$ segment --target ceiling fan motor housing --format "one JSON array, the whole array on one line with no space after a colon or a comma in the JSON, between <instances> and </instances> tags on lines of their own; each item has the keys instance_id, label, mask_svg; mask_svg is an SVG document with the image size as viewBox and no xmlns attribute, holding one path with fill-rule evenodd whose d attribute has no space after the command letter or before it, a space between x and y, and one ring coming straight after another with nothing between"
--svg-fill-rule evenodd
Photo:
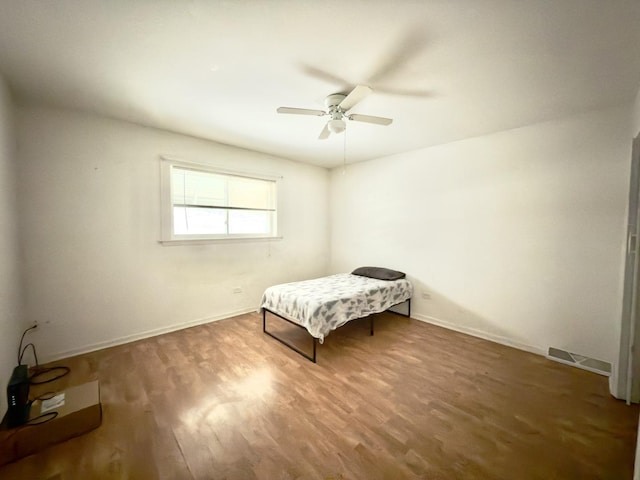
<instances>
[{"instance_id":1,"label":"ceiling fan motor housing","mask_svg":"<svg viewBox=\"0 0 640 480\"><path fill-rule=\"evenodd\" d=\"M337 107L346 97L346 95L342 94L334 94L327 96L325 99L325 104L328 109L330 109L333 107Z\"/></svg>"}]
</instances>

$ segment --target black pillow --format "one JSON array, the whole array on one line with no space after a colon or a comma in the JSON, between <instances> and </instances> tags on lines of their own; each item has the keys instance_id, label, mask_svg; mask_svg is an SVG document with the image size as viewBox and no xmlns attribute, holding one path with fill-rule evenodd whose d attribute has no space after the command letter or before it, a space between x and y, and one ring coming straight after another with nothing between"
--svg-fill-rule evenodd
<instances>
[{"instance_id":1,"label":"black pillow","mask_svg":"<svg viewBox=\"0 0 640 480\"><path fill-rule=\"evenodd\" d=\"M401 279L406 277L405 273L381 267L371 267L368 266L364 267L360 267L354 270L352 274L376 279L385 280L396 280Z\"/></svg>"}]
</instances>

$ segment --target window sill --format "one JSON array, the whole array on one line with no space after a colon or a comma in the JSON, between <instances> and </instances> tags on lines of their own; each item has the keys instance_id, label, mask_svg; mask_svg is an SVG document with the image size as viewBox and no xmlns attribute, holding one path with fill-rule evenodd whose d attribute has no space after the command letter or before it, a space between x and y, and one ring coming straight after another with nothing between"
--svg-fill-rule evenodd
<instances>
[{"instance_id":1,"label":"window sill","mask_svg":"<svg viewBox=\"0 0 640 480\"><path fill-rule=\"evenodd\" d=\"M157 242L164 246L198 245L216 244L225 243L240 243L261 242L265 242L275 240L282 240L283 236L277 236L275 237L237 237L215 238L184 239L164 240L160 240Z\"/></svg>"}]
</instances>

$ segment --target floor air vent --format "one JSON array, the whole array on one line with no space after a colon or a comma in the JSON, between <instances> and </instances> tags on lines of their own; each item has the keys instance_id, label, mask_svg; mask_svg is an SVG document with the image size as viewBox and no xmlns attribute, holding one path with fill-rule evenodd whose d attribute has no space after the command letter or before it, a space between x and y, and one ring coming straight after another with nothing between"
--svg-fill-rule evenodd
<instances>
[{"instance_id":1,"label":"floor air vent","mask_svg":"<svg viewBox=\"0 0 640 480\"><path fill-rule=\"evenodd\" d=\"M548 353L547 358L562 363L573 366L606 376L610 376L611 372L611 364L600 360L594 359L559 349L550 347Z\"/></svg>"}]
</instances>

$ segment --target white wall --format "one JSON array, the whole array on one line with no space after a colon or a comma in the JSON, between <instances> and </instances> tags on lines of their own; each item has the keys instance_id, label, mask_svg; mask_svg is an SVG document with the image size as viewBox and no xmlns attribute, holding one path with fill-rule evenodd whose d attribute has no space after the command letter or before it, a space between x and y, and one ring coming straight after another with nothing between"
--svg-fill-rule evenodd
<instances>
[{"instance_id":1,"label":"white wall","mask_svg":"<svg viewBox=\"0 0 640 480\"><path fill-rule=\"evenodd\" d=\"M340 167L331 171L331 271L346 271L361 265L380 265L406 271L416 288L413 307L416 317L543 354L551 345L611 362L616 360L619 337L626 210L629 178L631 109L621 107L498 133L349 166L343 176ZM422 292L430 294L431 300L422 299Z\"/></svg>"},{"instance_id":2,"label":"white wall","mask_svg":"<svg viewBox=\"0 0 640 480\"><path fill-rule=\"evenodd\" d=\"M35 334L42 357L51 359L213 319L257 309L263 290L271 284L325 275L328 263L328 170L181 135L71 111L25 106L18 108L17 120L19 141L21 213L25 256L26 314L45 324ZM194 246L160 246L159 154L168 154L185 160L204 161L239 171L283 175L278 194L282 201L281 217L284 240L233 242ZM243 287L242 294L232 294L235 286Z\"/></svg>"},{"instance_id":3,"label":"white wall","mask_svg":"<svg viewBox=\"0 0 640 480\"><path fill-rule=\"evenodd\" d=\"M18 223L17 210L15 141L13 123L13 106L9 90L3 78L0 75L0 238L0 385L3 393L13 369L17 362L17 349L22 328L21 299L22 294L19 261ZM0 417L4 414L7 407L5 394L0 392Z\"/></svg>"}]
</instances>

